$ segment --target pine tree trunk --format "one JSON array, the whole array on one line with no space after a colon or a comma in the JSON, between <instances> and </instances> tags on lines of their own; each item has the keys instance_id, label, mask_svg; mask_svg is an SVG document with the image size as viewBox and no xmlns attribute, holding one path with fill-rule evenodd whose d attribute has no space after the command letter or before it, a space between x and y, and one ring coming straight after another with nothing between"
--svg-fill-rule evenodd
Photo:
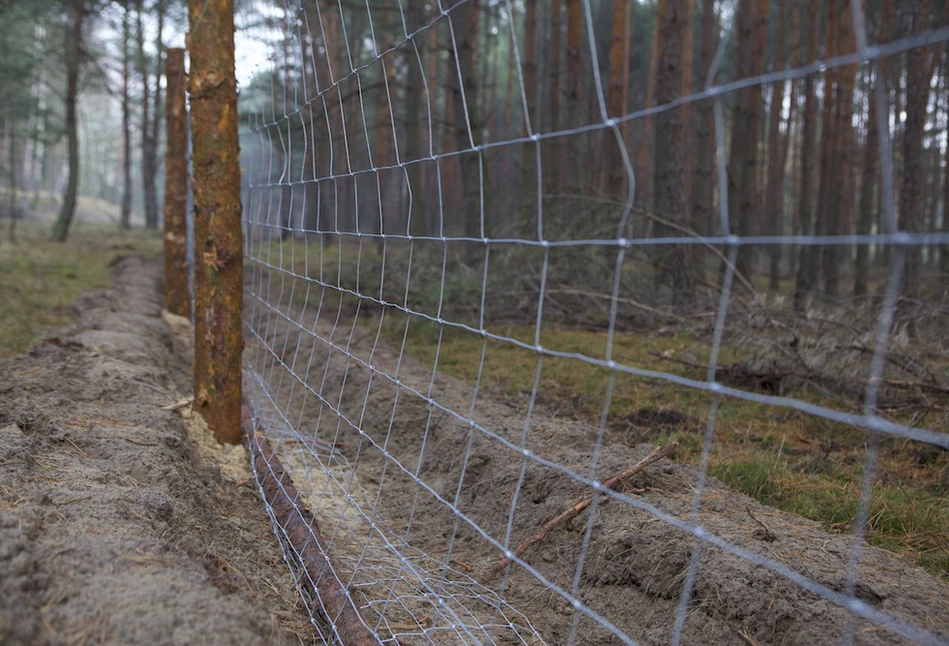
<instances>
[{"instance_id":1,"label":"pine tree trunk","mask_svg":"<svg viewBox=\"0 0 949 646\"><path fill-rule=\"evenodd\" d=\"M944 175L942 183L942 225L941 229L943 233L949 233L949 145L947 145L945 153L944 170ZM943 244L940 249L940 262L939 268L943 287L949 285L949 244ZM947 138L949 138L949 98L946 102L945 118L947 126L946 130ZM946 81L949 81L949 67L945 71Z\"/></svg>"},{"instance_id":2,"label":"pine tree trunk","mask_svg":"<svg viewBox=\"0 0 949 646\"><path fill-rule=\"evenodd\" d=\"M422 74L422 66L424 58L424 51L420 36L416 36L407 50L407 84L404 97L406 114L405 147L404 162L415 162L420 159L420 143L419 124L424 115L432 114L428 110L422 111L422 100L426 92ZM424 236L427 232L423 190L421 177L422 163L411 163L406 169L408 186L411 193L410 223L408 228L411 235ZM424 0L409 0L406 15L408 30L411 34L422 27ZM429 100L433 98L433 88L431 84L436 79L430 79L428 90ZM390 85L390 93L396 89ZM433 103L429 108L434 111Z\"/></svg>"},{"instance_id":3,"label":"pine tree trunk","mask_svg":"<svg viewBox=\"0 0 949 646\"><path fill-rule=\"evenodd\" d=\"M785 89L783 80L778 80L773 84L768 126L767 144L768 166L765 196L764 211L761 216L765 231L772 236L780 235L782 229L784 216L784 163L786 159L782 146L780 129L782 117L784 93ZM785 68L786 51L787 2L781 2L774 72ZM780 245L774 244L769 247L769 291L775 293L779 290Z\"/></svg>"},{"instance_id":4,"label":"pine tree trunk","mask_svg":"<svg viewBox=\"0 0 949 646\"><path fill-rule=\"evenodd\" d=\"M451 50L449 72L453 79L454 127L457 150L467 150L479 144L479 123L475 109L477 102L477 92L474 63L474 50L477 34L479 0L471 0L459 6L451 13L456 45ZM490 233L486 230L482 231L486 224L482 218L481 179L481 153L468 153L461 157L461 182L462 188L465 238L479 238ZM468 244L466 256L469 261L474 260L481 245Z\"/></svg>"},{"instance_id":5,"label":"pine tree trunk","mask_svg":"<svg viewBox=\"0 0 949 646\"><path fill-rule=\"evenodd\" d=\"M814 230L814 217L812 191L812 185L815 178L814 150L816 146L817 130L816 118L817 108L817 99L814 80L814 75L808 74L804 80L804 89L805 103L802 130L802 144L800 156L801 173L800 194L798 205L801 236L811 236ZM802 244L799 251L800 258L797 269L794 297L794 308L800 311L804 309L809 291L808 276L808 264L812 247ZM809 63L817 59L817 43L820 18L819 14L820 0L810 0L808 8L808 19L807 24L808 44L804 62Z\"/></svg>"},{"instance_id":6,"label":"pine tree trunk","mask_svg":"<svg viewBox=\"0 0 949 646\"><path fill-rule=\"evenodd\" d=\"M672 109L657 115L657 135L662 144L656 147L654 183L654 193L656 208L663 217L679 224L688 222L687 211L688 207L683 190L683 149L684 135L683 110ZM682 86L683 44L690 14L687 0L668 0L662 17L664 21L657 25L657 35L661 33L662 49L659 53L662 72L656 79L656 99L659 104L667 103L677 98ZM677 244L659 257L660 272L670 274L673 300L677 307L687 307L693 303L695 277L689 245ZM659 236L674 236L678 234L675 228L657 227Z\"/></svg>"},{"instance_id":7,"label":"pine tree trunk","mask_svg":"<svg viewBox=\"0 0 949 646\"><path fill-rule=\"evenodd\" d=\"M942 233L949 233L949 145L947 145L942 182ZM944 288L949 285L949 244L944 244L939 249L939 273L942 278L942 284ZM946 99L946 132L947 142L949 142L949 98ZM944 71L947 83L949 81L949 67Z\"/></svg>"},{"instance_id":8,"label":"pine tree trunk","mask_svg":"<svg viewBox=\"0 0 949 646\"><path fill-rule=\"evenodd\" d=\"M827 214L827 235L840 235L852 229L853 201L854 190L852 178L854 86L857 65L839 67L836 73L837 83L833 152L831 158L835 179L833 207ZM825 247L824 276L824 293L829 297L836 297L839 291L840 263L849 256L847 247L832 244ZM850 10L850 0L838 0L839 21L838 26L838 52L842 54L852 53L856 50L852 16Z\"/></svg>"},{"instance_id":9,"label":"pine tree trunk","mask_svg":"<svg viewBox=\"0 0 949 646\"><path fill-rule=\"evenodd\" d=\"M827 235L828 222L836 205L837 192L832 185L836 180L831 166L835 139L834 104L834 93L836 70L828 69L824 75L824 86L821 125L821 140L819 182L817 197L818 204L814 235L819 236ZM808 265L807 288L808 294L816 289L825 263L826 247L814 245L810 247L810 255ZM828 5L824 57L826 59L834 57L837 52L837 30L838 8L835 2Z\"/></svg>"},{"instance_id":10,"label":"pine tree trunk","mask_svg":"<svg viewBox=\"0 0 949 646\"><path fill-rule=\"evenodd\" d=\"M83 0L74 0L72 4L72 23L65 51L65 62L67 87L65 98L66 128L68 144L68 181L60 212L52 232L51 239L56 242L66 242L76 206L79 176L79 152L77 109L79 68L82 51L82 33L85 13Z\"/></svg>"},{"instance_id":11,"label":"pine tree trunk","mask_svg":"<svg viewBox=\"0 0 949 646\"><path fill-rule=\"evenodd\" d=\"M153 175L152 182L155 204L154 208L156 229L158 224L157 218L163 206L158 202L160 193L157 189L156 176L160 166L159 160L160 124L164 122L161 82L164 72L164 65L162 59L164 48L162 33L164 28L166 6L165 5L166 0L157 0L153 10L156 14L157 24L155 71L155 91L153 95L152 124L152 131L150 139L152 160L151 165Z\"/></svg>"},{"instance_id":12,"label":"pine tree trunk","mask_svg":"<svg viewBox=\"0 0 949 646\"><path fill-rule=\"evenodd\" d=\"M759 135L761 128L762 99L760 85L737 91L735 108L733 114L732 139L729 164L729 200L732 231L742 237L753 235L759 193L757 189ZM738 42L736 78L746 78L762 74L764 59L764 31L767 19L767 0L740 0L737 10L738 20ZM752 267L752 250L740 247L735 268L741 275L750 276Z\"/></svg>"},{"instance_id":13,"label":"pine tree trunk","mask_svg":"<svg viewBox=\"0 0 949 646\"><path fill-rule=\"evenodd\" d=\"M560 85L562 12L561 7L563 0L551 0L550 27L550 72L549 87L550 131L555 132L561 130L560 99ZM561 175L564 167L560 162L564 142L562 137L557 137L553 142L548 164L550 171L547 175L548 181L548 189L562 186L564 179Z\"/></svg>"},{"instance_id":14,"label":"pine tree trunk","mask_svg":"<svg viewBox=\"0 0 949 646\"><path fill-rule=\"evenodd\" d=\"M11 244L16 244L17 240L16 236L18 191L16 167L16 131L15 126L8 117L5 120L5 124L8 135L7 139L8 153L8 170L9 174L8 201L9 225L8 236Z\"/></svg>"},{"instance_id":15,"label":"pine tree trunk","mask_svg":"<svg viewBox=\"0 0 949 646\"><path fill-rule=\"evenodd\" d=\"M122 43L122 138L121 145L123 185L121 203L120 228L126 230L130 229L131 205L132 195L131 158L131 116L129 92L130 60L129 46L130 34L129 8L126 4L123 10Z\"/></svg>"},{"instance_id":16,"label":"pine tree trunk","mask_svg":"<svg viewBox=\"0 0 949 646\"><path fill-rule=\"evenodd\" d=\"M922 223L923 189L923 143L933 67L930 63L930 53L927 48L917 47L908 52L906 58L907 79L906 94L906 116L902 150L904 167L899 203L900 229L910 232L920 232ZM906 298L911 300L917 298L919 291L921 252L920 246L911 246L907 252L905 277L904 281ZM931 0L913 0L911 12L911 31L915 34L924 33L929 27L929 18L931 14Z\"/></svg>"},{"instance_id":17,"label":"pine tree trunk","mask_svg":"<svg viewBox=\"0 0 949 646\"><path fill-rule=\"evenodd\" d=\"M715 196L715 140L713 102L708 100L699 103L696 107L698 114L695 145L696 154L693 172L692 213L695 230L709 236L716 230L714 202ZM717 48L719 29L714 0L702 0L702 20L701 67L703 74L701 80L703 87Z\"/></svg>"},{"instance_id":18,"label":"pine tree trunk","mask_svg":"<svg viewBox=\"0 0 949 646\"><path fill-rule=\"evenodd\" d=\"M146 228L152 229L156 228L158 223L154 167L155 163L151 133L152 124L150 115L152 106L150 82L150 75L147 67L144 47L143 8L143 0L137 0L136 30L137 46L137 69L142 85L141 159L145 221Z\"/></svg>"},{"instance_id":19,"label":"pine tree trunk","mask_svg":"<svg viewBox=\"0 0 949 646\"><path fill-rule=\"evenodd\" d=\"M687 207L692 204L692 182L695 162L694 157L694 140L693 103L688 101L681 108L683 112L682 120L684 125L683 139L683 188ZM680 96L688 96L693 93L694 83L693 75L694 67L694 10L695 0L687 0L685 24L685 32L683 37L682 86ZM690 211L690 218L684 222L687 226L696 232L694 216ZM628 79L629 52L630 38L627 37L627 83ZM632 31L628 27L628 33Z\"/></svg>"},{"instance_id":20,"label":"pine tree trunk","mask_svg":"<svg viewBox=\"0 0 949 646\"><path fill-rule=\"evenodd\" d=\"M857 220L857 234L869 234L873 223L877 218L879 200L874 198L875 188L879 186L878 168L879 146L879 117L874 87L875 83L882 83L886 88L886 58L881 58L875 65L875 81L868 78L868 100L869 104L861 184ZM858 244L856 250L853 293L855 297L866 296L868 289L869 259L870 246L865 244ZM877 42L882 45L891 41L894 10L894 0L884 0L881 15L880 30ZM883 122L889 124L889 100L887 92L884 107L888 110Z\"/></svg>"},{"instance_id":21,"label":"pine tree trunk","mask_svg":"<svg viewBox=\"0 0 949 646\"><path fill-rule=\"evenodd\" d=\"M567 128L573 128L583 125L580 120L582 112L582 102L580 86L583 15L580 0L565 0L567 13L566 74L567 106ZM569 167L569 159L580 159L581 152L577 143L578 137L570 137L562 148L561 166L566 174ZM575 183L582 183L586 180L582 175L582 170L578 169L576 173L569 173L568 177Z\"/></svg>"},{"instance_id":22,"label":"pine tree trunk","mask_svg":"<svg viewBox=\"0 0 949 646\"><path fill-rule=\"evenodd\" d=\"M191 307L188 283L187 236L186 216L188 191L187 174L187 129L185 55L184 49L169 49L167 53L166 153L165 160L165 192L163 206L164 222L165 302L169 312L191 319Z\"/></svg>"},{"instance_id":23,"label":"pine tree trunk","mask_svg":"<svg viewBox=\"0 0 949 646\"><path fill-rule=\"evenodd\" d=\"M652 212L653 202L652 192L653 188L651 157L652 117L648 115L642 119L643 134L636 165L636 173L637 183L644 189L637 192L637 202L640 208L647 213ZM665 23L666 8L668 0L657 0L655 12L655 28L652 44L647 78L646 97L643 108L652 107L655 101L655 90L660 52L664 50L662 42L662 30L659 26ZM648 219L641 226L643 231L648 230Z\"/></svg>"},{"instance_id":24,"label":"pine tree trunk","mask_svg":"<svg viewBox=\"0 0 949 646\"><path fill-rule=\"evenodd\" d=\"M624 53L629 49L628 13L630 9L629 3L621 0L614 0L612 4L610 45L609 50L609 80L607 109L609 117L616 118L623 116L625 100L628 89L628 75L623 73L628 70L628 63L624 58ZM611 154L605 156L608 160L608 179L607 190L609 196L619 198L625 193L626 175L620 147L612 132L606 131L607 147ZM683 16L677 16L676 29L680 29ZM681 79L681 61L679 61L679 73Z\"/></svg>"},{"instance_id":25,"label":"pine tree trunk","mask_svg":"<svg viewBox=\"0 0 949 646\"><path fill-rule=\"evenodd\" d=\"M194 389L195 405L220 443L236 443L240 441L241 415L243 254L240 199L241 175L239 158L237 96L235 73L233 0L188 0L190 31L188 41L191 64L189 87L193 149L192 157L195 223L195 328Z\"/></svg>"},{"instance_id":26,"label":"pine tree trunk","mask_svg":"<svg viewBox=\"0 0 949 646\"><path fill-rule=\"evenodd\" d=\"M526 113L524 118L530 134L536 134L540 128L540 112L537 102L537 55L536 51L537 33L537 0L525 0L524 45L522 62ZM537 209L536 200L538 200L536 151L540 144L536 142L522 146L523 156L521 166L521 188L524 198L518 211L518 219L517 234L529 236L536 227L530 227Z\"/></svg>"}]
</instances>

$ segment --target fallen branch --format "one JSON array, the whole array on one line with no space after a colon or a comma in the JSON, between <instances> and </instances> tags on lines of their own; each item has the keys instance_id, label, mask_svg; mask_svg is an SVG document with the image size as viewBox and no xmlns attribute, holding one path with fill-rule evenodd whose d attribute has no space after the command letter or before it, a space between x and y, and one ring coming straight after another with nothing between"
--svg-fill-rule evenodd
<instances>
[{"instance_id":1,"label":"fallen branch","mask_svg":"<svg viewBox=\"0 0 949 646\"><path fill-rule=\"evenodd\" d=\"M513 557L521 557L525 552L538 543L544 540L548 534L560 525L578 516L592 504L594 492L588 491L583 498L572 505L563 512L540 527L536 532L519 543L513 551ZM657 447L647 456L618 475L608 479L602 483L603 487L611 490L615 490L628 479L664 457L678 447L678 442L674 441L663 447ZM496 573L502 570L512 562L511 558L504 557L492 568L491 572Z\"/></svg>"},{"instance_id":2,"label":"fallen branch","mask_svg":"<svg viewBox=\"0 0 949 646\"><path fill-rule=\"evenodd\" d=\"M681 323L686 320L682 317L670 312L666 312L639 302L633 299L605 294L585 291L567 288L551 288L546 291L547 294L559 294L586 297L595 299L614 300L619 303L627 304L633 307L662 318L674 320Z\"/></svg>"},{"instance_id":3,"label":"fallen branch","mask_svg":"<svg viewBox=\"0 0 949 646\"><path fill-rule=\"evenodd\" d=\"M369 646L377 643L354 603L340 583L335 571L325 552L325 543L316 521L305 507L299 502L300 496L289 475L275 455L268 441L253 424L249 408L245 405L242 411L243 440L248 453L257 455L257 459L252 460L256 476L262 487L266 503L271 506L277 521L284 529L286 536L306 573L300 580L319 601L328 622L335 627L341 642L346 645Z\"/></svg>"}]
</instances>

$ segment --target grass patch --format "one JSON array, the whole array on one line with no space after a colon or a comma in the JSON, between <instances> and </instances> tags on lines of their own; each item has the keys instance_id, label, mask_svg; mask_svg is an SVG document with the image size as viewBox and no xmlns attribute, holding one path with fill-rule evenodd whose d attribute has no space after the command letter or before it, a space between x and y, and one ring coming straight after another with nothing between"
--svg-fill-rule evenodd
<instances>
[{"instance_id":1,"label":"grass patch","mask_svg":"<svg viewBox=\"0 0 949 646\"><path fill-rule=\"evenodd\" d=\"M68 323L69 318L64 308L82 293L108 287L111 283L110 262L119 255L137 253L152 255L160 251L162 243L161 232L139 229L122 233L116 226L83 224L75 228L67 244L48 242L49 227L44 224L23 222L17 228L19 244L13 245L4 238L0 246L0 327L5 332L0 338L0 353L21 353L50 330Z\"/></svg>"}]
</instances>

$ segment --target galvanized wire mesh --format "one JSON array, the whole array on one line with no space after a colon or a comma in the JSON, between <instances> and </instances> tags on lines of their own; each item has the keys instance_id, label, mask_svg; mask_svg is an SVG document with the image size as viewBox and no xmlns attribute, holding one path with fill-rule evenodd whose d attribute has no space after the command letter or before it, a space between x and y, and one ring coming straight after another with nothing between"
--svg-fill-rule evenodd
<instances>
[{"instance_id":1,"label":"galvanized wire mesh","mask_svg":"<svg viewBox=\"0 0 949 646\"><path fill-rule=\"evenodd\" d=\"M884 83L866 83L859 100L876 101L879 161L880 224L872 233L737 233L730 212L728 146L735 123L725 118L738 92L809 78L819 86L831 71L857 65L861 73L913 51L943 52L949 29L933 27L873 45L861 1L846 5L855 30L856 50L743 78L734 73L736 5L723 2L721 39L701 90L624 114L609 113L600 2L581 0L584 72L592 90L591 105L554 123L538 110L537 85L531 88L520 1L376 2L256 1L244 14L238 37L238 75L242 88L247 284L245 381L259 423L320 527L320 547L374 639L386 643L689 643L702 633L692 616L707 601L702 561L718 553L740 583L748 565L780 590L795 588L847 620L825 640L853 644L875 639L945 644L946 621L919 622L864 594L861 576L880 445L896 440L949 449L949 433L877 408L896 332L911 325L902 314L906 258L949 244L945 228L906 230L896 207L897 167L891 138L901 126ZM834 247L847 253L859 246L885 251L885 277L873 313L872 334L864 335L866 363L857 405L834 404L834 398L797 397L723 379L723 344L737 300L738 254ZM709 499L727 495L708 478L720 409L729 400L824 421L866 436L859 500L832 577L760 544L760 548L710 520ZM629 377L702 396L708 407L694 466L666 473L689 480L675 510L635 490L606 488L602 481L642 454L616 444L610 423ZM636 157L644 140L628 130L690 107L713 110L718 216L707 231L648 223L637 200ZM642 580L596 580L596 561L606 558L606 510L611 528L624 516L670 527L668 550L680 552L674 588L651 594L664 600L645 617L590 593L592 586L646 586ZM706 376L648 367L618 346L636 315L659 330L697 310L709 312L708 351L699 361ZM544 372L554 361L604 374L598 424L580 428L558 419ZM591 502L561 552L515 555L513 547L539 525L525 509L543 503L551 488L570 499L589 491ZM708 254L704 267L720 267L710 307L683 305L657 268L653 295L634 274L660 265L669 249ZM516 349L531 364L532 388L502 400L484 367L498 348ZM340 639L335 619L318 597L304 591L307 607L327 643ZM567 344L551 332L567 325L594 326L602 351ZM301 580L308 576L283 524L271 514L289 566ZM474 344L478 366L439 365L453 344ZM568 302L574 290L598 297L603 311L596 322ZM945 305L935 304L918 317L944 322ZM499 98L501 62L506 59L509 95ZM510 308L518 308L532 323L510 325ZM944 131L935 96L931 126ZM603 286L570 283L571 271ZM497 575L489 567L505 556L512 561ZM774 591L759 600L770 609L781 597ZM569 562L569 576L549 564L560 559ZM491 81L477 89L465 73ZM932 135L934 150L946 146L944 135Z\"/></svg>"}]
</instances>

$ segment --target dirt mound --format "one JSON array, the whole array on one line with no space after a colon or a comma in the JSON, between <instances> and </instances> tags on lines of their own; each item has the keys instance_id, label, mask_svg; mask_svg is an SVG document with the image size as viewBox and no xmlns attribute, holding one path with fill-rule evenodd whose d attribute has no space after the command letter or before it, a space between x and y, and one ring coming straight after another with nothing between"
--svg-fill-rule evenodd
<instances>
[{"instance_id":1,"label":"dirt mound","mask_svg":"<svg viewBox=\"0 0 949 646\"><path fill-rule=\"evenodd\" d=\"M242 644L314 641L308 617L297 605L297 595L268 520L253 487L239 487L222 477L217 463L198 454L179 413L162 409L190 391L190 362L186 341L174 335L161 317L159 264L128 257L118 262L114 289L82 298L72 306L78 323L60 336L37 344L27 355L0 360L0 644L120 643L125 644Z\"/></svg>"},{"instance_id":2,"label":"dirt mound","mask_svg":"<svg viewBox=\"0 0 949 646\"><path fill-rule=\"evenodd\" d=\"M527 617L548 644L567 643L573 629L577 644L620 644L620 640L586 615L574 626L574 607L520 566L513 567L509 581L489 573L502 554L469 525L469 521L503 544L511 523L510 545L515 545L579 498L586 487L556 468L541 466L499 440L520 446L526 429L527 449L552 463L601 481L620 472L646 455L652 446L605 445L592 472L590 465L598 430L583 423L556 419L535 407L527 425L527 409L496 402L462 383L402 356L334 307L341 298L337 293L308 294L312 307L302 310L289 303L290 291L262 280L248 319L259 336L249 344L247 355L256 374L267 385L269 405L308 437L338 447L356 473L349 486L367 489L368 515L378 514L394 535L430 556L467 569ZM679 598L695 543L694 536L641 509L614 500L598 506L575 596L640 644L669 644ZM682 643L809 645L840 642L852 620L852 613L772 571L706 543L700 554L696 582L685 622ZM698 522L709 532L746 551L773 560L834 591L844 592L852 538L826 532L819 524L769 508L708 479ZM866 548L859 569L858 598L875 610L933 634L935 643L949 640L949 587L911 564L879 549ZM698 473L694 468L664 461L629 481L626 494L678 520L689 523ZM573 589L587 526L585 515L553 533L524 559L549 581L567 591ZM905 644L914 642L863 619L854 622L856 644ZM298 484L308 481L307 471L320 469L317 458L302 466L299 442L282 441L283 451L293 451ZM498 437L490 436L439 407L469 416ZM634 425L649 426L670 422L647 411ZM338 516L318 519L330 527L337 526ZM512 497L519 486L518 501L510 518ZM444 501L453 502L464 519L454 513ZM419 486L414 474L437 494Z\"/></svg>"}]
</instances>

